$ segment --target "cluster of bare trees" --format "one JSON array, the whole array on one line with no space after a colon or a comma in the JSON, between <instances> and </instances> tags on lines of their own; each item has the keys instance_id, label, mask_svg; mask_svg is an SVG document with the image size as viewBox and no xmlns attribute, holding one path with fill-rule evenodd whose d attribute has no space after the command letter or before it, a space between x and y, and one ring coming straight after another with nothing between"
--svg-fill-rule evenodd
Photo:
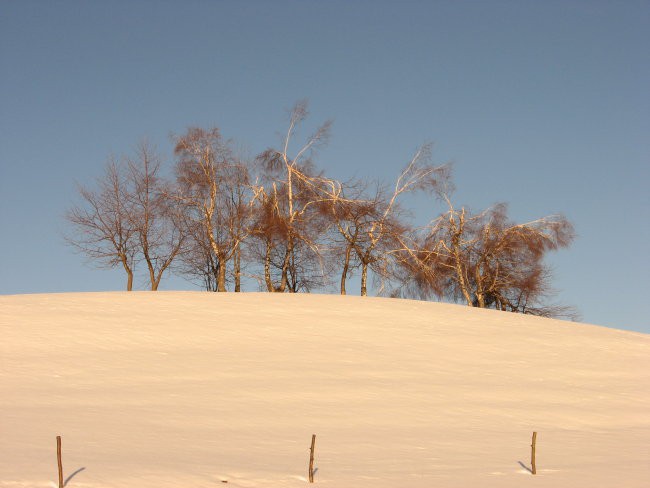
<instances>
[{"instance_id":1,"label":"cluster of bare trees","mask_svg":"<svg viewBox=\"0 0 650 488\"><path fill-rule=\"evenodd\" d=\"M368 294L368 277L373 276L378 293L464 301L471 306L543 315L570 315L570 309L548 305L550 270L543 260L547 252L568 246L574 237L571 224L562 216L548 217L524 224L511 223L503 203L477 214L453 206L450 195L450 167L432 165L429 145L419 148L392 185L373 184L361 179L342 182L327 176L315 166L314 155L328 139L330 124L325 123L303 141L298 141L297 130L308 115L306 102L298 102L291 112L288 127L280 147L267 149L254 159L242 158L216 129L191 128L175 139L174 178L162 178L160 158L145 144L140 145L134 158L109 162L94 190L79 186L80 203L69 210L67 218L73 227L67 241L97 264L125 269L128 290L132 289L135 266L145 263L152 291L157 289L164 272L178 273L212 291L241 291L243 279L269 292L297 292L334 286L336 281L341 294L346 294L348 279L356 272L360 277L360 295ZM427 192L449 208L424 228L414 228L402 203L405 193Z\"/></svg>"},{"instance_id":2,"label":"cluster of bare trees","mask_svg":"<svg viewBox=\"0 0 650 488\"><path fill-rule=\"evenodd\" d=\"M172 187L160 177L161 161L144 142L138 148L135 158L120 161L112 160L107 164L104 175L97 180L97 189L93 191L82 186L78 188L82 203L70 209L67 218L75 231L66 238L69 243L89 257L97 264L109 267L122 266L127 276L127 290L132 290L135 264L142 261L146 264L151 290L157 290L163 275L170 267L175 258L183 251L187 238L181 227L182 219L181 211L168 197Z\"/></svg>"},{"instance_id":3,"label":"cluster of bare trees","mask_svg":"<svg viewBox=\"0 0 650 488\"><path fill-rule=\"evenodd\" d=\"M465 208L455 209L447 195L442 196L449 208L429 225L404 263L404 271L411 276L408 281L420 296L424 297L432 295L466 303L470 306L546 316L577 318L577 314L572 307L549 304L548 299L554 295L550 284L551 270L543 261L547 252L567 247L574 238L573 227L564 216L550 216L520 225L508 220L506 204L498 204L475 215Z\"/></svg>"}]
</instances>

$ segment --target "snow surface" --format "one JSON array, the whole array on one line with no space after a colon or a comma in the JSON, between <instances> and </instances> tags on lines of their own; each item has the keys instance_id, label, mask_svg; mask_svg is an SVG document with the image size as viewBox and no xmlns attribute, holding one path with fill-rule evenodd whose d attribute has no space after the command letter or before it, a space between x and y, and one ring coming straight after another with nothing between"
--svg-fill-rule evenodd
<instances>
[{"instance_id":1,"label":"snow surface","mask_svg":"<svg viewBox=\"0 0 650 488\"><path fill-rule=\"evenodd\" d=\"M217 294L202 292L113 293L0 296L0 488L57 487L56 435L62 435L64 476L69 488L130 487L305 487L311 435L317 434L315 486L347 488L382 487L472 488L509 487L650 487L650 335L460 306L404 300L300 294ZM537 476L529 472L531 434L537 430Z\"/></svg>"}]
</instances>

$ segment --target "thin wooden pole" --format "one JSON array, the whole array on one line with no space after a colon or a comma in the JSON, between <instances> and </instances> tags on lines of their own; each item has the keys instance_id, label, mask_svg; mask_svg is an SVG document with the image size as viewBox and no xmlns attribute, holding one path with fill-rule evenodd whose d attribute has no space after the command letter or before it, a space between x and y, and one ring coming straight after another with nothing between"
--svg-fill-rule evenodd
<instances>
[{"instance_id":1,"label":"thin wooden pole","mask_svg":"<svg viewBox=\"0 0 650 488\"><path fill-rule=\"evenodd\" d=\"M314 460L314 456L315 442L316 436L314 433L312 436L310 451L309 473L309 482L313 484L313 478L314 472L313 468Z\"/></svg>"},{"instance_id":2,"label":"thin wooden pole","mask_svg":"<svg viewBox=\"0 0 650 488\"><path fill-rule=\"evenodd\" d=\"M535 475L536 473L536 444L537 432L533 432L532 438L531 449L531 462L532 474Z\"/></svg>"},{"instance_id":3,"label":"thin wooden pole","mask_svg":"<svg viewBox=\"0 0 650 488\"><path fill-rule=\"evenodd\" d=\"M63 473L62 463L61 446L61 436L57 436L56 438L57 442L57 453L58 475L58 481L59 479L58 486L60 488L64 488Z\"/></svg>"}]
</instances>

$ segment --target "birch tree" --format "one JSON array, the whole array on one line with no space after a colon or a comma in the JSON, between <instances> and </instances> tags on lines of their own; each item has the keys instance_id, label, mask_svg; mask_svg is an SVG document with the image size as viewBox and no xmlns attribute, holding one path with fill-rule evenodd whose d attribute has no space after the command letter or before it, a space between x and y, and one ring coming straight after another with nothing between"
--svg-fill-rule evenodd
<instances>
[{"instance_id":1,"label":"birch tree","mask_svg":"<svg viewBox=\"0 0 650 488\"><path fill-rule=\"evenodd\" d=\"M449 178L449 165L435 166L430 164L431 149L428 144L419 148L409 162L398 176L391 191L379 189L373 198L337 198L333 195L331 207L337 230L347 243L341 280L341 293L345 294L345 281L350 261L350 257L353 253L360 264L361 272L360 296L366 296L368 287L368 271L372 270L380 279L388 278L391 274L390 269L399 253L404 251L405 235L409 228L399 204L399 199L406 193L418 191L433 191Z\"/></svg>"},{"instance_id":2,"label":"birch tree","mask_svg":"<svg viewBox=\"0 0 650 488\"><path fill-rule=\"evenodd\" d=\"M294 271L293 281L296 282L299 258L296 254L300 251L303 259L320 260L323 254L319 236L326 230L320 225L316 225L316 221L323 220L318 206L325 200L331 198L332 182L316 172L311 159L317 149L327 141L331 123L327 122L321 126L292 154L290 147L296 135L297 129L308 115L307 103L303 101L297 103L291 110L288 127L280 149L268 149L258 156L257 160L264 172L264 183L259 193L260 208L255 227L255 234L262 247L264 284L269 292L296 291L295 287L289 286L290 270ZM305 269L305 262L301 266Z\"/></svg>"},{"instance_id":3,"label":"birch tree","mask_svg":"<svg viewBox=\"0 0 650 488\"><path fill-rule=\"evenodd\" d=\"M418 253L418 265L413 267L415 277L422 289L434 290L436 294L463 301L469 306L548 316L565 316L573 319L577 315L572 308L546 303L554 293L550 285L551 270L544 262L546 253L568 247L574 238L573 225L562 215L552 215L521 224L514 223L508 217L506 204L498 204L478 214L473 214L463 206L457 210L445 194L448 210L431 224L428 235Z\"/></svg>"},{"instance_id":4,"label":"birch tree","mask_svg":"<svg viewBox=\"0 0 650 488\"><path fill-rule=\"evenodd\" d=\"M177 180L179 189L176 199L183 208L187 227L191 229L200 253L204 251L206 241L214 257L208 259L208 263L214 262L216 270L216 289L220 292L226 292L227 265L234 257L235 261L235 290L240 291L240 278L241 246L250 233L249 224L256 198L255 186L250 184L248 170L244 163L235 159L228 145L222 138L218 129L189 128L185 135L178 138L175 149L178 160L176 167Z\"/></svg>"}]
</instances>

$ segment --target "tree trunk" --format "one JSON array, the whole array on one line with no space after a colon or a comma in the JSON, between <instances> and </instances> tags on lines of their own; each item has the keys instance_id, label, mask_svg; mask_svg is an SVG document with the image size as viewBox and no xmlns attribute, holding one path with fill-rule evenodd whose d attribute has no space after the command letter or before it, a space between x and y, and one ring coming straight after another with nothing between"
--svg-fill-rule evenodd
<instances>
[{"instance_id":1,"label":"tree trunk","mask_svg":"<svg viewBox=\"0 0 650 488\"><path fill-rule=\"evenodd\" d=\"M290 236L287 243L287 248L285 254L283 262L280 286L275 290L278 292L285 292L288 282L288 275L289 267L294 247L293 240Z\"/></svg>"},{"instance_id":2,"label":"tree trunk","mask_svg":"<svg viewBox=\"0 0 650 488\"><path fill-rule=\"evenodd\" d=\"M133 272L127 261L127 257L121 254L120 259L121 261L124 269L127 274L127 291L132 291L133 281Z\"/></svg>"},{"instance_id":3,"label":"tree trunk","mask_svg":"<svg viewBox=\"0 0 650 488\"><path fill-rule=\"evenodd\" d=\"M234 292L241 292L241 249L238 243L234 253L233 263L234 261L234 273L235 285Z\"/></svg>"},{"instance_id":4,"label":"tree trunk","mask_svg":"<svg viewBox=\"0 0 650 488\"><path fill-rule=\"evenodd\" d=\"M149 270L150 279L151 291L156 291L157 289L158 282L156 281L154 269L149 259L147 257L148 272Z\"/></svg>"},{"instance_id":5,"label":"tree trunk","mask_svg":"<svg viewBox=\"0 0 650 488\"><path fill-rule=\"evenodd\" d=\"M217 292L226 292L225 277L226 279L226 261L224 256L220 254L217 258L219 263L218 279L217 284Z\"/></svg>"},{"instance_id":6,"label":"tree trunk","mask_svg":"<svg viewBox=\"0 0 650 488\"><path fill-rule=\"evenodd\" d=\"M127 269L127 291L132 291L133 281L133 272L129 269Z\"/></svg>"},{"instance_id":7,"label":"tree trunk","mask_svg":"<svg viewBox=\"0 0 650 488\"><path fill-rule=\"evenodd\" d=\"M460 238L462 234L464 223L464 215L460 215L460 227L453 230L452 241L452 249L454 260L454 265L458 284L464 297L466 300L468 306L472 306L473 302L469 293L464 275L462 264L462 260L460 248Z\"/></svg>"},{"instance_id":8,"label":"tree trunk","mask_svg":"<svg viewBox=\"0 0 650 488\"><path fill-rule=\"evenodd\" d=\"M459 286L463 295L466 300L468 306L472 306L473 302L467 288L466 282L464 278L464 275L462 267L459 256L455 256L455 269L457 276Z\"/></svg>"},{"instance_id":9,"label":"tree trunk","mask_svg":"<svg viewBox=\"0 0 650 488\"><path fill-rule=\"evenodd\" d=\"M271 241L267 239L265 256L264 271L265 281L267 288L267 292L274 292L274 287L272 282L270 273L271 255L272 248Z\"/></svg>"},{"instance_id":10,"label":"tree trunk","mask_svg":"<svg viewBox=\"0 0 650 488\"><path fill-rule=\"evenodd\" d=\"M480 262L475 269L475 273L476 290L475 294L476 298L476 306L479 308L486 308L485 296L483 284L483 278L481 274L481 266Z\"/></svg>"},{"instance_id":11,"label":"tree trunk","mask_svg":"<svg viewBox=\"0 0 650 488\"><path fill-rule=\"evenodd\" d=\"M154 282L152 286L152 291L157 291L159 287L159 282L160 284L164 271L166 270L167 266L163 266L158 272Z\"/></svg>"},{"instance_id":12,"label":"tree trunk","mask_svg":"<svg viewBox=\"0 0 650 488\"><path fill-rule=\"evenodd\" d=\"M286 249L285 256L281 272L281 276L280 285L274 290L277 292L284 292L287 286L288 282L288 272L290 257L290 252L288 248Z\"/></svg>"},{"instance_id":13,"label":"tree trunk","mask_svg":"<svg viewBox=\"0 0 650 488\"><path fill-rule=\"evenodd\" d=\"M351 253L352 248L348 245L346 249L344 264L342 273L341 277L340 290L340 295L346 295L346 281L348 272Z\"/></svg>"},{"instance_id":14,"label":"tree trunk","mask_svg":"<svg viewBox=\"0 0 650 488\"><path fill-rule=\"evenodd\" d=\"M361 284L361 296L367 296L367 276L368 266L366 262L362 263Z\"/></svg>"},{"instance_id":15,"label":"tree trunk","mask_svg":"<svg viewBox=\"0 0 650 488\"><path fill-rule=\"evenodd\" d=\"M208 286L207 291L216 292L216 287L217 279L219 271L219 265L217 261L215 266L213 259L209 258L209 265L208 269L209 271L207 275L207 282Z\"/></svg>"}]
</instances>

